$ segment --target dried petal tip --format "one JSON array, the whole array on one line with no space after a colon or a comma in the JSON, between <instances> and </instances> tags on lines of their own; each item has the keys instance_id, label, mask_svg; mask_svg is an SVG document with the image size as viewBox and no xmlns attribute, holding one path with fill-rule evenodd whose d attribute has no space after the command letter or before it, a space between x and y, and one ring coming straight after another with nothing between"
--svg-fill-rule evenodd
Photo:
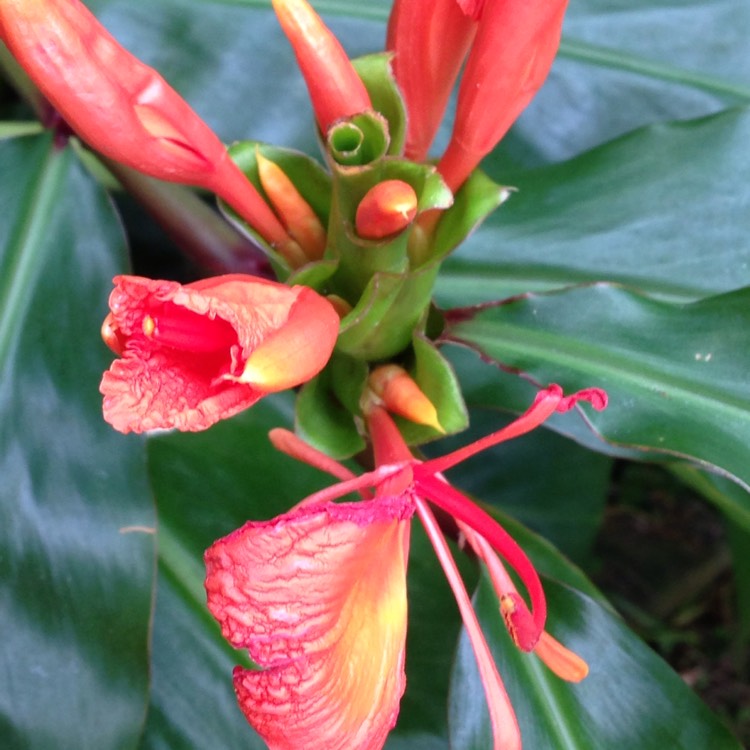
<instances>
[{"instance_id":1,"label":"dried petal tip","mask_svg":"<svg viewBox=\"0 0 750 750\"><path fill-rule=\"evenodd\" d=\"M545 665L559 677L569 682L580 682L588 675L589 667L583 659L560 643L544 630L534 650L535 654L543 661Z\"/></svg>"},{"instance_id":2,"label":"dried petal tip","mask_svg":"<svg viewBox=\"0 0 750 750\"><path fill-rule=\"evenodd\" d=\"M386 180L376 185L367 192L357 208L355 221L357 234L364 239L382 239L399 232L409 226L416 216L418 205L418 198L413 188L406 182L399 180Z\"/></svg>"},{"instance_id":3,"label":"dried petal tip","mask_svg":"<svg viewBox=\"0 0 750 750\"><path fill-rule=\"evenodd\" d=\"M273 0L273 6L283 30L293 47L297 60L306 82L318 124L324 136L336 120L349 117L372 108L368 92L338 41L306 0Z\"/></svg>"},{"instance_id":4,"label":"dried petal tip","mask_svg":"<svg viewBox=\"0 0 750 750\"><path fill-rule=\"evenodd\" d=\"M326 231L317 215L281 167L256 150L256 158L261 185L276 212L286 229L302 250L306 261L318 260L323 256L327 239Z\"/></svg>"},{"instance_id":5,"label":"dried petal tip","mask_svg":"<svg viewBox=\"0 0 750 750\"><path fill-rule=\"evenodd\" d=\"M436 408L408 373L401 366L391 364L378 367L370 374L369 385L376 396L380 398L387 410L418 424L426 425L444 434L446 433L439 421Z\"/></svg>"}]
</instances>

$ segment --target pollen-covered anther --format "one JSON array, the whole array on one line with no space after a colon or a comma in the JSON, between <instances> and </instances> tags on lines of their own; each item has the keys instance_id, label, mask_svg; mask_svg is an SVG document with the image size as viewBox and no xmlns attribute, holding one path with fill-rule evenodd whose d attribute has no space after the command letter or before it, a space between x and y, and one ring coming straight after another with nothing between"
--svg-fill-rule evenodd
<instances>
[{"instance_id":1,"label":"pollen-covered anther","mask_svg":"<svg viewBox=\"0 0 750 750\"><path fill-rule=\"evenodd\" d=\"M143 320L142 325L142 330L144 334L147 338L152 338L156 329L156 324L154 320L150 315L146 315Z\"/></svg>"},{"instance_id":2,"label":"pollen-covered anther","mask_svg":"<svg viewBox=\"0 0 750 750\"><path fill-rule=\"evenodd\" d=\"M410 225L416 216L418 207L418 198L412 186L401 180L386 180L377 184L368 191L360 202L356 212L355 223L357 235L365 239L382 239L402 231Z\"/></svg>"},{"instance_id":3,"label":"pollen-covered anther","mask_svg":"<svg viewBox=\"0 0 750 750\"><path fill-rule=\"evenodd\" d=\"M390 364L377 367L369 376L368 384L373 393L380 399L387 410L418 424L426 425L444 434L446 432L440 423L435 406L405 369L395 364Z\"/></svg>"},{"instance_id":4,"label":"pollen-covered anther","mask_svg":"<svg viewBox=\"0 0 750 750\"><path fill-rule=\"evenodd\" d=\"M588 674L589 670L588 663L572 651L564 646L544 630L533 652L541 659L544 664L560 678L569 682L581 682Z\"/></svg>"}]
</instances>

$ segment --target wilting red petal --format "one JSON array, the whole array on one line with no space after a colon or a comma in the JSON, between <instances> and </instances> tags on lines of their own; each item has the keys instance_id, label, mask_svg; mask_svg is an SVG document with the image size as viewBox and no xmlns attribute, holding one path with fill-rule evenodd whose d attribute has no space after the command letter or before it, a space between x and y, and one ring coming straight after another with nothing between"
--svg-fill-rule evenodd
<instances>
[{"instance_id":1,"label":"wilting red petal","mask_svg":"<svg viewBox=\"0 0 750 750\"><path fill-rule=\"evenodd\" d=\"M290 240L285 230L258 192L229 157L223 144L208 126L158 72L146 65L122 47L79 0L1 0L0 5L0 37L38 88L80 137L103 155L146 174L169 181L201 186L221 196L269 243L283 250Z\"/></svg>"},{"instance_id":2,"label":"wilting red petal","mask_svg":"<svg viewBox=\"0 0 750 750\"><path fill-rule=\"evenodd\" d=\"M477 25L463 12L455 0L395 0L389 19L386 48L394 53L393 71L407 108L407 134L405 150L406 157L418 161L424 160L443 117L450 94L465 56L474 37Z\"/></svg>"},{"instance_id":3,"label":"wilting red petal","mask_svg":"<svg viewBox=\"0 0 750 750\"><path fill-rule=\"evenodd\" d=\"M405 495L358 503L309 505L267 522L252 522L219 541L206 552L208 607L220 624L224 635L235 647L247 649L262 671L235 669L235 686L242 711L272 750L297 750L304 748L379 750L396 720L399 702L405 686L404 653L407 617L405 575L413 501Z\"/></svg>"},{"instance_id":4,"label":"wilting red petal","mask_svg":"<svg viewBox=\"0 0 750 750\"><path fill-rule=\"evenodd\" d=\"M450 143L438 165L438 169L451 189L455 192L481 160L500 140L530 101L546 78L558 48L567 0L496 0L483 3L478 31L470 52L459 90L455 123Z\"/></svg>"},{"instance_id":5,"label":"wilting red petal","mask_svg":"<svg viewBox=\"0 0 750 750\"><path fill-rule=\"evenodd\" d=\"M115 331L123 354L104 375L100 389L104 396L104 418L123 433L175 427L184 430L201 430L248 407L278 386L269 374L265 384L243 382L241 376L247 360L270 341L276 356L282 361L283 388L298 384L314 376L324 367L334 347L340 320L329 303L307 287L291 287L245 275L226 275L185 285L130 276L117 276L110 301L107 332ZM301 344L299 340L300 320L308 320L308 338ZM293 333L291 340L283 334L288 325Z\"/></svg>"},{"instance_id":6,"label":"wilting red petal","mask_svg":"<svg viewBox=\"0 0 750 750\"><path fill-rule=\"evenodd\" d=\"M322 369L335 345L339 329L339 318L331 303L308 287L294 287L298 292L298 298L291 304L285 324L272 333L249 354L239 381L262 389L266 392L275 392L293 387L312 378Z\"/></svg>"}]
</instances>

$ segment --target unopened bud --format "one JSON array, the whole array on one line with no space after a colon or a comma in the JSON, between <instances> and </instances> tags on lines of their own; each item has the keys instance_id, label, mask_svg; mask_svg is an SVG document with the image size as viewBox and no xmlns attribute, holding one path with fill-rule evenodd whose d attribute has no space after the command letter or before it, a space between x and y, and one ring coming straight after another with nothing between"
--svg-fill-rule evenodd
<instances>
[{"instance_id":1,"label":"unopened bud","mask_svg":"<svg viewBox=\"0 0 750 750\"><path fill-rule=\"evenodd\" d=\"M365 239L381 239L402 231L411 224L417 214L418 199L414 189L406 182L399 180L386 180L376 185L365 194L357 209L355 221L357 235Z\"/></svg>"},{"instance_id":2,"label":"unopened bud","mask_svg":"<svg viewBox=\"0 0 750 750\"><path fill-rule=\"evenodd\" d=\"M369 385L374 394L381 400L387 410L418 424L426 425L442 433L446 433L439 421L435 407L417 384L405 370L397 365L390 364L378 367L370 374Z\"/></svg>"},{"instance_id":3,"label":"unopened bud","mask_svg":"<svg viewBox=\"0 0 750 750\"><path fill-rule=\"evenodd\" d=\"M309 204L280 166L263 155L256 149L256 158L261 185L274 209L287 231L301 248L306 260L319 260L323 255L326 245L327 236L325 228Z\"/></svg>"}]
</instances>

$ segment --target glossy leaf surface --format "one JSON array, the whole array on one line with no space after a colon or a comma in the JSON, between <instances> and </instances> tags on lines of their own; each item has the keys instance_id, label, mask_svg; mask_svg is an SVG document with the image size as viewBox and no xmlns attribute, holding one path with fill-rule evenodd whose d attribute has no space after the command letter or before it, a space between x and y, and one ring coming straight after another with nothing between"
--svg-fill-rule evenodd
<instances>
[{"instance_id":1,"label":"glossy leaf surface","mask_svg":"<svg viewBox=\"0 0 750 750\"><path fill-rule=\"evenodd\" d=\"M47 135L0 141L0 373L0 611L2 688L0 692L0 744L11 750L42 750L49 747L104 748L135 748L145 716L148 685L148 634L154 567L153 533L154 513L146 480L143 444L114 433L102 420L98 383L111 355L100 341L96 319L104 316L112 275L123 268L124 237L108 199L81 168L70 148L58 149Z\"/></svg>"},{"instance_id":2,"label":"glossy leaf surface","mask_svg":"<svg viewBox=\"0 0 750 750\"><path fill-rule=\"evenodd\" d=\"M551 612L549 630L559 640L586 659L590 667L590 674L580 684L570 684L558 679L533 655L522 654L510 641L499 614L497 600L487 578L483 575L475 599L475 605L517 714L525 747L597 750L614 747L635 750L660 750L666 747L678 748L739 750L740 745L719 720L714 717L677 675L625 627L619 618L605 607L586 596L549 579L544 581ZM451 747L457 750L483 750L490 746L491 737L485 712L477 710L470 696L471 686L477 678L473 654L464 635L460 641L451 694Z\"/></svg>"},{"instance_id":3,"label":"glossy leaf surface","mask_svg":"<svg viewBox=\"0 0 750 750\"><path fill-rule=\"evenodd\" d=\"M586 417L607 440L627 446L691 458L722 470L747 486L750 480L744 448L750 435L750 402L747 396L749 294L744 290L686 305L675 305L646 298L615 286L599 285L545 295L529 295L500 306L490 306L449 327L447 338L467 344L507 368L527 373L538 383L558 382L569 392L594 385L609 392L610 406L597 414L588 409Z\"/></svg>"}]
</instances>

